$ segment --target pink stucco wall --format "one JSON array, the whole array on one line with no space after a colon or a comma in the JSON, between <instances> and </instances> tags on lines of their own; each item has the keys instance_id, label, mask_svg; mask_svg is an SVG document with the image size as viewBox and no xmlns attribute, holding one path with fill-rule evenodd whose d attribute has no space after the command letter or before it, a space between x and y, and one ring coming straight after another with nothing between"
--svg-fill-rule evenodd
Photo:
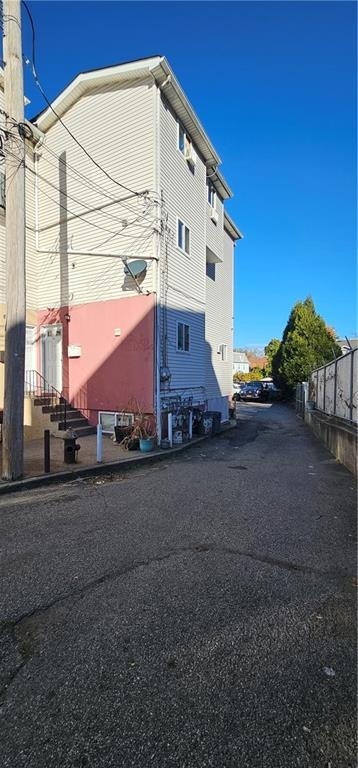
<instances>
[{"instance_id":1,"label":"pink stucco wall","mask_svg":"<svg viewBox=\"0 0 358 768\"><path fill-rule=\"evenodd\" d=\"M138 296L42 311L38 313L38 326L54 323L63 323L63 393L77 406L90 410L90 420L96 423L98 410L106 410L115 411L127 409L131 399L136 399L145 412L153 412L154 342L154 295ZM81 349L81 356L77 358L67 358L67 345L79 345ZM115 329L120 329L120 336L115 336ZM67 313L71 316L69 321L63 316Z\"/></svg>"}]
</instances>

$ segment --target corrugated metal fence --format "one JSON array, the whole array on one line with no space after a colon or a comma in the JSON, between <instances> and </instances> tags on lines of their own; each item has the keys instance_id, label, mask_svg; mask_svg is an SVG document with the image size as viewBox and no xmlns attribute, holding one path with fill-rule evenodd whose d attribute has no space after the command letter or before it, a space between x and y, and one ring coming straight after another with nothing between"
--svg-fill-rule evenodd
<instances>
[{"instance_id":1,"label":"corrugated metal fence","mask_svg":"<svg viewBox=\"0 0 358 768\"><path fill-rule=\"evenodd\" d=\"M327 414L336 416L350 422L357 423L358 375L358 348L357 348L314 371L311 375L309 383L309 399L315 401L315 408Z\"/></svg>"}]
</instances>

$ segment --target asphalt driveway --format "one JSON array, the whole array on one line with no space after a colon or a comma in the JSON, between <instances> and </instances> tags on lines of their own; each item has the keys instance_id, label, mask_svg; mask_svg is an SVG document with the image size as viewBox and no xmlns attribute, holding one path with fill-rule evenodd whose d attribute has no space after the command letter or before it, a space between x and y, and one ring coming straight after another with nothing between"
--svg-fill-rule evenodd
<instances>
[{"instance_id":1,"label":"asphalt driveway","mask_svg":"<svg viewBox=\"0 0 358 768\"><path fill-rule=\"evenodd\" d=\"M355 490L352 476L327 453L288 406L239 404L239 427L160 464L102 478L78 481L0 499L1 561L1 656L0 761L2 768L207 768L353 768L355 764L356 670L355 621Z\"/></svg>"}]
</instances>

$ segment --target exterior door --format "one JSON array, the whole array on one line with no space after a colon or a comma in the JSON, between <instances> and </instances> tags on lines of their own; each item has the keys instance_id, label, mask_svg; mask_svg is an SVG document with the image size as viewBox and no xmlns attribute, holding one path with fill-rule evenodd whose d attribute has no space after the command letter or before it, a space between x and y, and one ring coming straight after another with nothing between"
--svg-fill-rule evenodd
<instances>
[{"instance_id":1,"label":"exterior door","mask_svg":"<svg viewBox=\"0 0 358 768\"><path fill-rule=\"evenodd\" d=\"M62 389L62 325L54 325L44 326L41 329L42 370L42 375L47 383L53 387L60 393Z\"/></svg>"},{"instance_id":2,"label":"exterior door","mask_svg":"<svg viewBox=\"0 0 358 768\"><path fill-rule=\"evenodd\" d=\"M26 326L26 334L25 357L25 390L29 392L34 375L29 373L36 369L35 346L36 341L35 338L35 331L34 327L30 326Z\"/></svg>"}]
</instances>

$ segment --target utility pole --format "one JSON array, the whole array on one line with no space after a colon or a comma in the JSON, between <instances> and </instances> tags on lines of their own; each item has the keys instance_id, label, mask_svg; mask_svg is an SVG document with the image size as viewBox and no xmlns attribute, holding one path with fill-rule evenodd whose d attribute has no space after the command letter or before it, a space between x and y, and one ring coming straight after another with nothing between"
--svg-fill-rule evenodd
<instances>
[{"instance_id":1,"label":"utility pole","mask_svg":"<svg viewBox=\"0 0 358 768\"><path fill-rule=\"evenodd\" d=\"M25 149L24 132L18 131L16 123L24 123L23 64L22 53L20 0L3 0L3 15L4 31L3 46L5 111L7 115L7 129L17 136L13 138L8 137L6 142L8 150L6 154L6 313L5 339L5 383L3 429L3 479L14 480L23 476L23 440L25 347L26 321L25 276Z\"/></svg>"}]
</instances>

